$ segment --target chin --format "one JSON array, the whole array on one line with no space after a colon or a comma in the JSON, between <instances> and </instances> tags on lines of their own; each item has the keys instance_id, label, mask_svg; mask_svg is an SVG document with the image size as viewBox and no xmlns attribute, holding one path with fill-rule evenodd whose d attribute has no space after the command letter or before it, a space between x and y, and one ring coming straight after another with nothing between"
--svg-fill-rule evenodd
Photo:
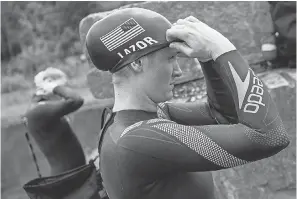
<instances>
[{"instance_id":1,"label":"chin","mask_svg":"<svg viewBox=\"0 0 297 199\"><path fill-rule=\"evenodd\" d=\"M173 91L171 90L167 91L169 90L165 91L167 90L164 91L164 89L162 93L161 90L159 93L158 91L158 95L155 91L154 96L153 94L151 98L152 100L153 101L158 104L159 103L165 102L171 100L173 97Z\"/></svg>"},{"instance_id":2,"label":"chin","mask_svg":"<svg viewBox=\"0 0 297 199\"><path fill-rule=\"evenodd\" d=\"M172 99L173 98L173 94L167 93L167 94L162 96L162 97L155 98L155 100L153 100L156 104L168 101Z\"/></svg>"},{"instance_id":3,"label":"chin","mask_svg":"<svg viewBox=\"0 0 297 199\"><path fill-rule=\"evenodd\" d=\"M165 98L167 99L165 101L171 100L173 97L173 92L171 91L169 91L166 96Z\"/></svg>"}]
</instances>

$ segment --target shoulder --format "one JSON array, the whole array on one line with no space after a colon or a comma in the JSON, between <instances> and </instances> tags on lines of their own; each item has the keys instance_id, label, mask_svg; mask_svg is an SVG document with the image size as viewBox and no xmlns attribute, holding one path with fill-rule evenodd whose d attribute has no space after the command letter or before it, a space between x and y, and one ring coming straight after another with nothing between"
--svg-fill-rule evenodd
<instances>
[{"instance_id":1,"label":"shoulder","mask_svg":"<svg viewBox=\"0 0 297 199\"><path fill-rule=\"evenodd\" d=\"M53 107L54 106L50 105L54 103L50 101L42 101L31 105L28 110L24 115L26 119L28 124L33 125L42 126L46 124L58 121L58 120L62 119L58 117L56 118L55 119L51 113Z\"/></svg>"},{"instance_id":2,"label":"shoulder","mask_svg":"<svg viewBox=\"0 0 297 199\"><path fill-rule=\"evenodd\" d=\"M154 119L143 121L138 122L126 128L122 133L117 143L120 149L124 149L134 153L141 154L145 154L150 157L163 158L169 154L165 152L168 148L169 153L176 151L185 146L185 144L180 140L182 137L182 132L186 130L181 127L183 126L167 119L158 118Z\"/></svg>"},{"instance_id":3,"label":"shoulder","mask_svg":"<svg viewBox=\"0 0 297 199\"><path fill-rule=\"evenodd\" d=\"M30 105L28 111L27 109L26 115L31 116L33 113L33 115L37 114L42 113L42 110L46 108L48 104L48 102L46 101L41 101Z\"/></svg>"},{"instance_id":4,"label":"shoulder","mask_svg":"<svg viewBox=\"0 0 297 199\"><path fill-rule=\"evenodd\" d=\"M37 102L39 103L34 103L30 104L27 111L26 112L26 116L30 116L41 108L43 104L44 106L45 102Z\"/></svg>"},{"instance_id":5,"label":"shoulder","mask_svg":"<svg viewBox=\"0 0 297 199\"><path fill-rule=\"evenodd\" d=\"M126 136L133 135L137 135L146 134L146 136L149 135L145 132L149 131L150 132L157 132L162 131L162 127L167 127L171 126L176 123L168 119L160 118L155 118L157 119L153 119L141 121L135 123L129 126L124 129L120 136L121 138ZM152 135L152 133L149 134Z\"/></svg>"}]
</instances>

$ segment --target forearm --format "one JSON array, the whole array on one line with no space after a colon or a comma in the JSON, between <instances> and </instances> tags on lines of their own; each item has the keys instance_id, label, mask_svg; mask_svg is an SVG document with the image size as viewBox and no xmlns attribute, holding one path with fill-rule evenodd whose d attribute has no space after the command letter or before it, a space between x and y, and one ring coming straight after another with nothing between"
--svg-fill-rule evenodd
<instances>
[{"instance_id":1,"label":"forearm","mask_svg":"<svg viewBox=\"0 0 297 199\"><path fill-rule=\"evenodd\" d=\"M65 99L64 104L67 108L71 109L70 112L74 111L78 109L82 106L84 102L83 98L76 93L71 89L64 86L58 86L53 89L53 93L64 98Z\"/></svg>"},{"instance_id":2,"label":"forearm","mask_svg":"<svg viewBox=\"0 0 297 199\"><path fill-rule=\"evenodd\" d=\"M199 102L195 101L197 102L179 103L163 103L163 106L159 105L159 106L164 114L160 114L162 118L167 118L179 124L188 125L202 125L219 124L217 123L223 124L227 124L228 122L225 117L224 117L217 111L206 102ZM161 115L165 115L165 117L163 116Z\"/></svg>"},{"instance_id":3,"label":"forearm","mask_svg":"<svg viewBox=\"0 0 297 199\"><path fill-rule=\"evenodd\" d=\"M183 125L167 120L157 120L153 119L148 121L142 121L127 127L118 142L119 146L129 150L142 156L146 156L153 159L150 165L154 165L156 161L161 161L165 164L170 163L166 168L173 172L184 171L188 172L211 171L233 167L245 164L272 156L284 149L289 143L287 138L284 134L280 133L283 129L271 129L276 132L263 134L254 129L242 124L193 126ZM280 121L274 121L276 124Z\"/></svg>"},{"instance_id":4,"label":"forearm","mask_svg":"<svg viewBox=\"0 0 297 199\"><path fill-rule=\"evenodd\" d=\"M262 82L254 73L246 62L239 53L236 49L235 51L226 52L217 59L214 63L213 69L219 76L221 83L225 85L226 89L230 94L228 99L231 99L239 119L243 116L242 113L260 114L258 112L259 108L264 108L266 103L269 101L270 96L265 86ZM225 101L223 103L229 103L231 102ZM254 107L254 110L251 108ZM265 98L262 97L265 96Z\"/></svg>"},{"instance_id":5,"label":"forearm","mask_svg":"<svg viewBox=\"0 0 297 199\"><path fill-rule=\"evenodd\" d=\"M200 102L176 103L166 103L162 110L168 114L171 120L176 122L180 124L189 125L200 125L221 124L238 123L238 119L233 98L230 89L224 82L221 76L215 68L219 68L218 63L212 60L207 62L201 62L201 66L203 71L206 85L207 95L207 102Z\"/></svg>"},{"instance_id":6,"label":"forearm","mask_svg":"<svg viewBox=\"0 0 297 199\"><path fill-rule=\"evenodd\" d=\"M170 47L183 54L189 57L196 58L202 61L215 60L203 67L206 77L206 81L208 92L208 98L211 105L235 124L227 125L193 126L194 127L183 126L179 126L175 124L165 124L153 126L167 132L185 144L200 156L188 158L189 162L188 170L195 169L193 165L203 166L197 170L210 169L214 164L213 170L217 169L236 166L268 157L275 154L285 148L289 143L289 139L276 107L266 87L250 68L231 42L221 34L197 19L193 17L189 17L183 20L179 20L167 33L168 41L177 38L182 40L186 43L178 42L170 43ZM174 158L178 157L175 151ZM179 155L182 159L185 155ZM204 167L201 163L205 163Z\"/></svg>"},{"instance_id":7,"label":"forearm","mask_svg":"<svg viewBox=\"0 0 297 199\"><path fill-rule=\"evenodd\" d=\"M263 138L261 142L268 142L272 145L277 143L270 143L273 142L277 142L277 138L285 142L288 142L288 138L281 119L279 116L277 108L270 95L268 90L261 80L256 76L252 69L250 69L247 63L237 51L231 51L222 55L215 61L217 66L215 69L220 76L222 80L227 86L231 92L231 96L234 102L239 122L260 133L261 134L253 133L249 135L253 138L266 134L266 139Z\"/></svg>"},{"instance_id":8,"label":"forearm","mask_svg":"<svg viewBox=\"0 0 297 199\"><path fill-rule=\"evenodd\" d=\"M227 119L229 123L237 123L238 121L237 113L236 111L234 102L230 88L225 84L223 80L221 75L218 72L216 68L218 68L219 67L217 63L212 60L211 61L205 62L201 62L201 66L204 76L206 86L207 94L207 98L212 115L216 118L217 122L222 124L225 121L221 121L220 118L217 118L213 115L217 115L220 114L226 118Z\"/></svg>"},{"instance_id":9,"label":"forearm","mask_svg":"<svg viewBox=\"0 0 297 199\"><path fill-rule=\"evenodd\" d=\"M53 93L64 98L63 100L44 101L42 104L38 104L31 109L27 112L27 116L30 121L37 121L39 122L41 126L46 124L52 121L60 118L79 109L83 104L83 99L68 88L67 88L63 86L58 86L53 89Z\"/></svg>"}]
</instances>

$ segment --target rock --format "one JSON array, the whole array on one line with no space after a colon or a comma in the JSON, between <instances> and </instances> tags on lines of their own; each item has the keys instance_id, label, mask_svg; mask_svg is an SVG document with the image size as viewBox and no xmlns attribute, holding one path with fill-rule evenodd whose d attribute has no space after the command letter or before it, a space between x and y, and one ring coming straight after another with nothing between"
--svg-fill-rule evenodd
<instances>
[{"instance_id":1,"label":"rock","mask_svg":"<svg viewBox=\"0 0 297 199\"><path fill-rule=\"evenodd\" d=\"M189 101L192 102L196 101L196 97L191 97Z\"/></svg>"}]
</instances>

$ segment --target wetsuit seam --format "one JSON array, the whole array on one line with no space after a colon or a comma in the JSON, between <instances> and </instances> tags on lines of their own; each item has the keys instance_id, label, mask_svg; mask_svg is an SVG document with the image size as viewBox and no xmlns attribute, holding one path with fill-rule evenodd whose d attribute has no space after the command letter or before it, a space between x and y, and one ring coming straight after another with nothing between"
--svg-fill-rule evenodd
<instances>
[{"instance_id":1,"label":"wetsuit seam","mask_svg":"<svg viewBox=\"0 0 297 199\"><path fill-rule=\"evenodd\" d=\"M236 89L233 88L235 84L235 81L231 73L230 74L230 69L225 66L226 65L222 65L218 64L221 66L220 69L223 68L223 71L224 69L227 75L227 78L229 78L229 81L233 81L233 84L224 83L223 79L221 76L220 78L224 84L228 87L231 92L231 93L235 93L235 91L238 96L237 90L236 92Z\"/></svg>"},{"instance_id":2,"label":"wetsuit seam","mask_svg":"<svg viewBox=\"0 0 297 199\"><path fill-rule=\"evenodd\" d=\"M212 111L211 112L211 107L209 106L211 106L208 100L207 105L207 107L210 114L210 117L215 120L217 124L221 124L214 115ZM208 96L208 98L211 102L211 98L210 100Z\"/></svg>"},{"instance_id":3,"label":"wetsuit seam","mask_svg":"<svg viewBox=\"0 0 297 199\"><path fill-rule=\"evenodd\" d=\"M265 115L262 121L263 121L263 123L267 126L266 122L265 121L267 117L269 111L270 105L270 98L268 95L268 104L267 102L268 107L267 107Z\"/></svg>"},{"instance_id":4,"label":"wetsuit seam","mask_svg":"<svg viewBox=\"0 0 297 199\"><path fill-rule=\"evenodd\" d=\"M123 181L122 172L120 165L119 158L117 158L117 170L118 168L120 178L121 190L124 194L124 196L127 196L127 194L123 185L124 185ZM117 148L121 147L117 144L116 145L117 149L116 153L117 157L121 157L122 156L118 153L119 149Z\"/></svg>"},{"instance_id":5,"label":"wetsuit seam","mask_svg":"<svg viewBox=\"0 0 297 199\"><path fill-rule=\"evenodd\" d=\"M157 134L166 138L173 141L174 142L176 142L174 139L163 134L148 128L149 129L145 128L138 127L137 129L131 130L131 131L135 132L133 131L140 130L144 130L153 131L154 133L158 133ZM126 135L125 137L129 136L132 137L143 137L145 136L137 135L132 135L124 134ZM153 138L145 137L148 139L155 139ZM181 145L178 143L173 143L176 144ZM159 140L158 138L157 140Z\"/></svg>"}]
</instances>

